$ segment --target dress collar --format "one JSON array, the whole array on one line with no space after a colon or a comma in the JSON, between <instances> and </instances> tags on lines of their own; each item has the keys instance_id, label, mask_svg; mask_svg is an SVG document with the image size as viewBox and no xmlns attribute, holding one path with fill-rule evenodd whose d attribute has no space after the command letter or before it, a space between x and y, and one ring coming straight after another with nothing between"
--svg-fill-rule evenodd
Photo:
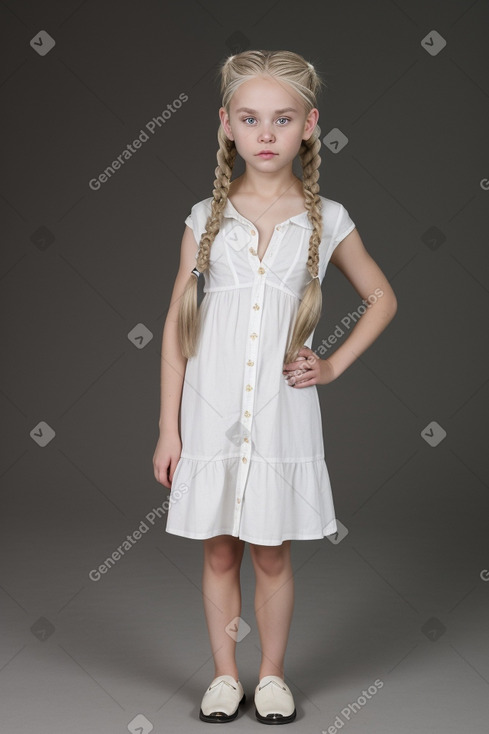
<instances>
[{"instance_id":1,"label":"dress collar","mask_svg":"<svg viewBox=\"0 0 489 734\"><path fill-rule=\"evenodd\" d=\"M307 210L291 217L283 222L276 224L279 225L283 225L292 222L297 224L306 229L312 230L313 227L308 217ZM223 212L223 216L234 218L246 225L253 224L239 213L229 199L227 199Z\"/></svg>"}]
</instances>

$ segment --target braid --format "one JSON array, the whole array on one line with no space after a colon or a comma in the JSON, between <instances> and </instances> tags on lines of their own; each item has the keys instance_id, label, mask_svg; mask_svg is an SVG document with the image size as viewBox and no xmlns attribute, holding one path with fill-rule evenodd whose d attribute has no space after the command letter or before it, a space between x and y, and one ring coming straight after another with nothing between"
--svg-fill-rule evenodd
<instances>
[{"instance_id":1,"label":"braid","mask_svg":"<svg viewBox=\"0 0 489 734\"><path fill-rule=\"evenodd\" d=\"M306 210L313 227L309 242L307 267L312 279L306 288L298 310L291 338L284 359L284 363L289 363L295 361L298 353L309 336L316 327L321 315L322 305L322 293L319 278L319 249L322 233L322 226L321 199L319 193L319 168L321 160L319 155L320 143L320 128L318 123L308 141L303 139L301 148L299 152L303 170L303 187Z\"/></svg>"},{"instance_id":2,"label":"braid","mask_svg":"<svg viewBox=\"0 0 489 734\"><path fill-rule=\"evenodd\" d=\"M313 231L310 237L308 259L307 263L309 271L312 277L317 276L319 263L319 246L321 241L322 231L321 199L319 193L319 168L321 161L319 154L321 144L319 138L321 130L317 124L314 132L308 140L302 141L300 156L303 172L303 186L305 205L309 219L313 226Z\"/></svg>"},{"instance_id":3,"label":"braid","mask_svg":"<svg viewBox=\"0 0 489 734\"><path fill-rule=\"evenodd\" d=\"M197 283L199 274L205 272L209 267L211 245L220 229L224 209L226 205L229 191L231 176L237 153L235 143L226 136L221 125L218 130L218 136L219 148L217 154L218 165L215 170L215 177L213 193L214 198L211 205L211 213L207 220L205 228L200 240L196 266L196 271L192 270L182 294L178 315L178 332L182 355L188 359L194 355L196 351L200 332L200 310L197 306Z\"/></svg>"},{"instance_id":4,"label":"braid","mask_svg":"<svg viewBox=\"0 0 489 734\"><path fill-rule=\"evenodd\" d=\"M197 267L202 273L209 268L210 248L221 226L223 212L227 202L232 172L237 153L235 143L227 137L221 125L218 130L218 136L219 148L217 154L218 165L215 170L215 176L213 194L214 198L211 204L211 213L206 223L205 230L201 238L197 261Z\"/></svg>"}]
</instances>

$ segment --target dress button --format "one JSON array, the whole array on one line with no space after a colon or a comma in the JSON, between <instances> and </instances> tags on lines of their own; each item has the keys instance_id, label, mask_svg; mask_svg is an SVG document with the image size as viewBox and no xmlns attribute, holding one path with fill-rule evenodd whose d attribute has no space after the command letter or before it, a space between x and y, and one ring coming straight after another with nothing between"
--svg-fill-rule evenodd
<instances>
[{"instance_id":1,"label":"dress button","mask_svg":"<svg viewBox=\"0 0 489 734\"><path fill-rule=\"evenodd\" d=\"M246 389L247 391L251 391L253 389L251 385L247 384L249 385L246 385Z\"/></svg>"},{"instance_id":2,"label":"dress button","mask_svg":"<svg viewBox=\"0 0 489 734\"><path fill-rule=\"evenodd\" d=\"M265 269L262 267L261 266L258 270L259 275L260 274L264 274L265 273Z\"/></svg>"},{"instance_id":3,"label":"dress button","mask_svg":"<svg viewBox=\"0 0 489 734\"><path fill-rule=\"evenodd\" d=\"M241 500L239 497L237 500L237 504L238 504L242 501Z\"/></svg>"},{"instance_id":4,"label":"dress button","mask_svg":"<svg viewBox=\"0 0 489 734\"><path fill-rule=\"evenodd\" d=\"M246 457L242 457L242 461L243 463L247 463L247 459Z\"/></svg>"},{"instance_id":5,"label":"dress button","mask_svg":"<svg viewBox=\"0 0 489 734\"><path fill-rule=\"evenodd\" d=\"M246 436L245 438L244 436L243 441L249 443L249 440Z\"/></svg>"},{"instance_id":6,"label":"dress button","mask_svg":"<svg viewBox=\"0 0 489 734\"><path fill-rule=\"evenodd\" d=\"M259 310L260 308L259 304L255 303L253 307L254 310Z\"/></svg>"},{"instance_id":7,"label":"dress button","mask_svg":"<svg viewBox=\"0 0 489 734\"><path fill-rule=\"evenodd\" d=\"M276 226L276 230L280 230L281 228L280 224L279 226Z\"/></svg>"},{"instance_id":8,"label":"dress button","mask_svg":"<svg viewBox=\"0 0 489 734\"><path fill-rule=\"evenodd\" d=\"M246 410L244 413L244 416L247 418L251 417L251 413L250 412Z\"/></svg>"},{"instance_id":9,"label":"dress button","mask_svg":"<svg viewBox=\"0 0 489 734\"><path fill-rule=\"evenodd\" d=\"M247 364L248 366L252 366L254 365L254 361L248 360Z\"/></svg>"},{"instance_id":10,"label":"dress button","mask_svg":"<svg viewBox=\"0 0 489 734\"><path fill-rule=\"evenodd\" d=\"M251 335L250 333L250 338L254 340L255 339L258 337L258 333L257 335L254 331Z\"/></svg>"},{"instance_id":11,"label":"dress button","mask_svg":"<svg viewBox=\"0 0 489 734\"><path fill-rule=\"evenodd\" d=\"M250 246L249 251L252 255L256 255L257 254L255 248L251 247Z\"/></svg>"},{"instance_id":12,"label":"dress button","mask_svg":"<svg viewBox=\"0 0 489 734\"><path fill-rule=\"evenodd\" d=\"M254 229L252 229L250 233L252 236L255 236L256 233Z\"/></svg>"}]
</instances>

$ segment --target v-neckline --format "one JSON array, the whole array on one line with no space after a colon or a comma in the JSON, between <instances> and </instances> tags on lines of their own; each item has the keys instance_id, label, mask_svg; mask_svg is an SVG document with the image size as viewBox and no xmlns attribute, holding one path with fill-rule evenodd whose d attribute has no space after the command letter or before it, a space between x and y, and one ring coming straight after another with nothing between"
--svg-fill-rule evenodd
<instances>
[{"instance_id":1,"label":"v-neckline","mask_svg":"<svg viewBox=\"0 0 489 734\"><path fill-rule=\"evenodd\" d=\"M260 265L262 265L269 250L269 247L272 240L275 232L277 228L300 216L307 215L307 210L304 211L290 217L282 222L275 224L273 228L272 233L262 258L260 259L258 256L258 248L256 254L257 259ZM256 224L242 215L236 208L230 198L228 196L227 202L237 215L243 220L253 227L257 232L259 237L258 229Z\"/></svg>"}]
</instances>

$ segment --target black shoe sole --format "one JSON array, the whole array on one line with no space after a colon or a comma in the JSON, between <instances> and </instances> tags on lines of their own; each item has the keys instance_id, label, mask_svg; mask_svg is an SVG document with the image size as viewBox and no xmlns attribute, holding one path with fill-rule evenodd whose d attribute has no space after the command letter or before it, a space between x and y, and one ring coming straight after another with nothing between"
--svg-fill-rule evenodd
<instances>
[{"instance_id":1,"label":"black shoe sole","mask_svg":"<svg viewBox=\"0 0 489 734\"><path fill-rule=\"evenodd\" d=\"M289 723L293 721L296 717L296 709L294 709L293 713L287 716L283 716L279 714L270 714L267 716L263 716L260 714L255 705L255 715L258 721L262 723L272 725Z\"/></svg>"},{"instance_id":2,"label":"black shoe sole","mask_svg":"<svg viewBox=\"0 0 489 734\"><path fill-rule=\"evenodd\" d=\"M199 719L206 722L211 723L225 723L233 720L237 717L239 710L239 706L246 702L246 695L244 694L238 705L238 706L235 712L229 715L222 712L218 714L214 713L207 715L204 714L201 708L199 714Z\"/></svg>"}]
</instances>

